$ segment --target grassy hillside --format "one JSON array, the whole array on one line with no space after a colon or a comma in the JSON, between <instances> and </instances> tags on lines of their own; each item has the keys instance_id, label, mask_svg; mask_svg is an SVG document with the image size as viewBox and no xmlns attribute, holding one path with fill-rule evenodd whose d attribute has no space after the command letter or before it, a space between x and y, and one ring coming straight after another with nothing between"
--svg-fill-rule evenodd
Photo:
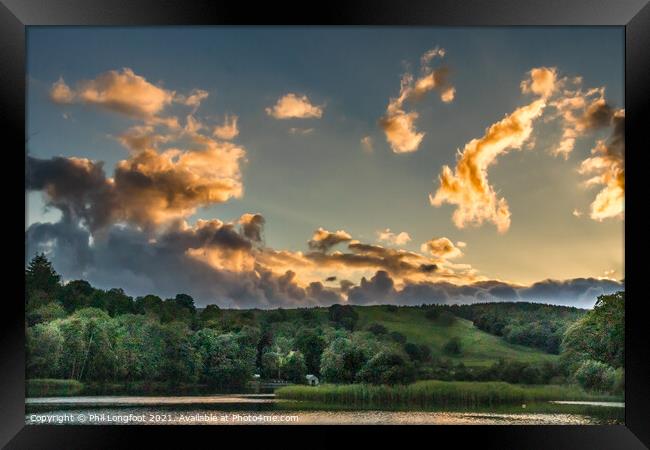
<instances>
[{"instance_id":1,"label":"grassy hillside","mask_svg":"<svg viewBox=\"0 0 650 450\"><path fill-rule=\"evenodd\" d=\"M461 341L463 352L461 356L449 358L455 362L463 362L467 367L487 366L501 358L525 362L540 362L544 360L555 360L558 356L549 354L537 349L511 344L499 337L487 333L475 328L470 321L459 318L450 325L441 324L437 321L426 318L423 310L418 308L399 308L394 312L388 311L385 307L379 306L358 307L360 317L359 324L361 329L372 323L379 323L383 325L390 331L396 331L405 335L409 341L430 346L433 356L443 356L442 348L451 337L458 337Z\"/></svg>"},{"instance_id":2,"label":"grassy hillside","mask_svg":"<svg viewBox=\"0 0 650 450\"><path fill-rule=\"evenodd\" d=\"M469 367L487 367L501 359L531 363L557 360L557 355L550 354L536 348L508 343L505 339L480 330L473 325L471 321L458 317L450 326L425 316L426 310L418 307L408 307L390 308L384 305L379 306L355 306L354 310L360 315L354 330L366 330L370 325L377 324L383 325L390 332L398 332L404 335L409 342L426 345L430 348L432 356L446 358L455 363L462 363ZM266 316L273 314L278 315L277 311L259 310L222 310L224 320L233 319L238 316L248 316L251 324L264 320ZM463 350L460 356L451 356L443 352L443 346L453 337L459 337ZM303 321L302 313L306 310L291 309L282 311L282 321L295 324ZM315 321L323 325L329 324L327 308L311 309Z\"/></svg>"}]
</instances>

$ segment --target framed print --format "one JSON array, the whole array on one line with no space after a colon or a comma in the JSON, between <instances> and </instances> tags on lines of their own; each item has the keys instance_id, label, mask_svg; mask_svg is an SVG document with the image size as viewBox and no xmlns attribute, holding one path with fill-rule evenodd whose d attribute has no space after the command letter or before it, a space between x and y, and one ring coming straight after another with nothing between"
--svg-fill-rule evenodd
<instances>
[{"instance_id":1,"label":"framed print","mask_svg":"<svg viewBox=\"0 0 650 450\"><path fill-rule=\"evenodd\" d=\"M9 448L116 448L133 446L137 437L183 444L199 436L213 442L216 435L245 440L270 434L284 440L305 429L309 440L289 439L302 447L318 440L334 444L343 436L328 430L339 426L370 439L396 433L427 439L432 431L462 442L470 438L496 448L643 448L648 445L647 329L644 325L641 253L647 246L640 196L647 120L650 6L645 1L485 2L328 2L308 12L281 3L255 7L208 2L2 1L2 109L7 131L18 143L6 147L7 242L13 244L5 265L9 286L2 326L2 442ZM24 210L23 245L13 215Z\"/></svg>"}]
</instances>

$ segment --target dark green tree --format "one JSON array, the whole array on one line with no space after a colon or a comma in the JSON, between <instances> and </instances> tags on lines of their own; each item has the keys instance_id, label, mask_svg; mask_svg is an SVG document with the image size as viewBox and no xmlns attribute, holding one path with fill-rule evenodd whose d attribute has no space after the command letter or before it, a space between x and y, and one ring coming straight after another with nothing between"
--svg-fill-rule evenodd
<instances>
[{"instance_id":1,"label":"dark green tree","mask_svg":"<svg viewBox=\"0 0 650 450\"><path fill-rule=\"evenodd\" d=\"M60 291L59 298L64 308L69 312L73 312L78 309L90 306L91 304L91 300L96 290L85 280L73 280L63 286Z\"/></svg>"},{"instance_id":2,"label":"dark green tree","mask_svg":"<svg viewBox=\"0 0 650 450\"><path fill-rule=\"evenodd\" d=\"M583 361L590 360L601 362L615 369L624 366L625 306L625 295L622 291L614 294L599 296L593 310L571 325L566 332L562 344L562 358L566 367L573 373Z\"/></svg>"},{"instance_id":3,"label":"dark green tree","mask_svg":"<svg viewBox=\"0 0 650 450\"><path fill-rule=\"evenodd\" d=\"M310 374L319 375L320 373L320 362L326 343L318 329L302 328L297 334L295 340L295 345L304 357L307 372Z\"/></svg>"},{"instance_id":4,"label":"dark green tree","mask_svg":"<svg viewBox=\"0 0 650 450\"><path fill-rule=\"evenodd\" d=\"M375 355L362 367L357 376L357 380L360 381L375 384L407 384L415 380L415 372L412 364L398 353L389 351L381 351Z\"/></svg>"},{"instance_id":5,"label":"dark green tree","mask_svg":"<svg viewBox=\"0 0 650 450\"><path fill-rule=\"evenodd\" d=\"M196 311L196 308L194 303L194 299L189 295L180 293L176 295L174 300L178 306L188 309L193 315Z\"/></svg>"},{"instance_id":6,"label":"dark green tree","mask_svg":"<svg viewBox=\"0 0 650 450\"><path fill-rule=\"evenodd\" d=\"M447 341L442 350L449 355L454 356L460 355L462 352L462 347L461 342L459 337L453 337Z\"/></svg>"},{"instance_id":7,"label":"dark green tree","mask_svg":"<svg viewBox=\"0 0 650 450\"><path fill-rule=\"evenodd\" d=\"M28 308L32 308L40 306L56 299L60 285L61 277L54 269L51 263L43 253L36 255L30 262L25 270L25 274L26 292L27 296L26 301Z\"/></svg>"}]
</instances>

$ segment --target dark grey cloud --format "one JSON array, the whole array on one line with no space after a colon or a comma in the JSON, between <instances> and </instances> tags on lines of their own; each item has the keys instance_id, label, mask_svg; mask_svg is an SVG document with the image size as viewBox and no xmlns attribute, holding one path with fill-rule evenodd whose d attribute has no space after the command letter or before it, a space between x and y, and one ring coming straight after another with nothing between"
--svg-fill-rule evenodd
<instances>
[{"instance_id":1,"label":"dark grey cloud","mask_svg":"<svg viewBox=\"0 0 650 450\"><path fill-rule=\"evenodd\" d=\"M364 277L361 280L360 285L351 289L348 293L348 302L355 304L386 303L392 303L395 295L394 282L390 276L386 271L380 270L369 280Z\"/></svg>"},{"instance_id":2,"label":"dark grey cloud","mask_svg":"<svg viewBox=\"0 0 650 450\"><path fill-rule=\"evenodd\" d=\"M343 299L340 294L332 290L325 288L321 282L311 282L308 286L306 290L308 296L316 300L319 305L328 306L337 303L341 303Z\"/></svg>"},{"instance_id":3,"label":"dark grey cloud","mask_svg":"<svg viewBox=\"0 0 650 450\"><path fill-rule=\"evenodd\" d=\"M306 289L299 286L292 271L279 275L258 264L253 270L237 272L218 269L201 260L187 254L188 249L201 248L248 252L252 249L252 242L237 232L233 224L223 224L218 221L208 221L191 228L174 228L158 235L154 239L147 232L127 226L111 226L93 240L89 231L72 223L62 221L56 224L38 223L31 225L26 232L27 254L29 259L38 252L46 252L56 268L66 280L83 278L98 288L122 287L129 295L137 296L151 293L164 297L170 297L181 292L191 294L199 305L215 303L225 307L258 307L262 308L314 306L339 302L341 298L338 293L321 285L311 285Z\"/></svg>"},{"instance_id":4,"label":"dark grey cloud","mask_svg":"<svg viewBox=\"0 0 650 450\"><path fill-rule=\"evenodd\" d=\"M355 304L373 304L390 303L406 305L433 304L460 304L482 302L509 301L524 301L556 304L586 308L592 308L599 295L610 294L624 289L624 283L607 279L583 278L564 280L545 280L523 287L495 280L482 281L467 285L457 285L447 282L406 282L402 290L395 290L393 281L386 271L379 271L370 280L362 279L361 284L348 290L348 300Z\"/></svg>"},{"instance_id":5,"label":"dark grey cloud","mask_svg":"<svg viewBox=\"0 0 650 450\"><path fill-rule=\"evenodd\" d=\"M240 222L242 227L243 235L247 238L253 241L259 242L262 240L263 228L265 224L265 218L260 214L245 214L241 217Z\"/></svg>"},{"instance_id":6,"label":"dark grey cloud","mask_svg":"<svg viewBox=\"0 0 650 450\"><path fill-rule=\"evenodd\" d=\"M111 221L117 204L112 187L106 178L102 162L94 162L86 159L57 157L49 159L41 159L28 156L26 162L26 189L44 191L49 205L60 210L67 221L83 221L88 228L94 230L103 226Z\"/></svg>"}]
</instances>

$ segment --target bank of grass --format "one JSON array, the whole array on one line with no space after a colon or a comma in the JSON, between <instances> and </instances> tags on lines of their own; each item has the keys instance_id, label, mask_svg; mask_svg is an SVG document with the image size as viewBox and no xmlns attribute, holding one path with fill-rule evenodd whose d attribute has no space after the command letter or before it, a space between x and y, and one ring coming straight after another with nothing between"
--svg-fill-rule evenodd
<instances>
[{"instance_id":1,"label":"bank of grass","mask_svg":"<svg viewBox=\"0 0 650 450\"><path fill-rule=\"evenodd\" d=\"M383 325L391 332L395 331L404 335L409 342L427 345L434 357L443 357L449 359L455 363L462 363L468 367L487 367L502 359L527 363L541 363L545 361L556 361L558 356L534 348L508 343L503 338L486 333L473 326L472 322L458 317L452 324L444 324L439 321L428 319L424 309L409 307L401 307L396 311L389 310L384 306L356 307L359 314L358 329L364 329L371 324L376 323ZM460 339L462 350L461 355L448 355L443 351L444 345L452 338Z\"/></svg>"},{"instance_id":2,"label":"bank of grass","mask_svg":"<svg viewBox=\"0 0 650 450\"><path fill-rule=\"evenodd\" d=\"M608 395L590 394L576 386L542 385L531 386L515 385L503 382L475 382L426 380L407 385L388 386L384 385L377 386L364 384L307 386L291 386L279 388L275 391L277 398L289 400L316 402L331 404L362 405L367 404L380 405L449 406L472 406L506 404L521 404L526 402L560 400L620 401L621 398Z\"/></svg>"},{"instance_id":3,"label":"bank of grass","mask_svg":"<svg viewBox=\"0 0 650 450\"><path fill-rule=\"evenodd\" d=\"M26 381L26 391L27 397L67 396L79 395L84 390L84 384L76 380L58 379L31 379Z\"/></svg>"}]
</instances>

